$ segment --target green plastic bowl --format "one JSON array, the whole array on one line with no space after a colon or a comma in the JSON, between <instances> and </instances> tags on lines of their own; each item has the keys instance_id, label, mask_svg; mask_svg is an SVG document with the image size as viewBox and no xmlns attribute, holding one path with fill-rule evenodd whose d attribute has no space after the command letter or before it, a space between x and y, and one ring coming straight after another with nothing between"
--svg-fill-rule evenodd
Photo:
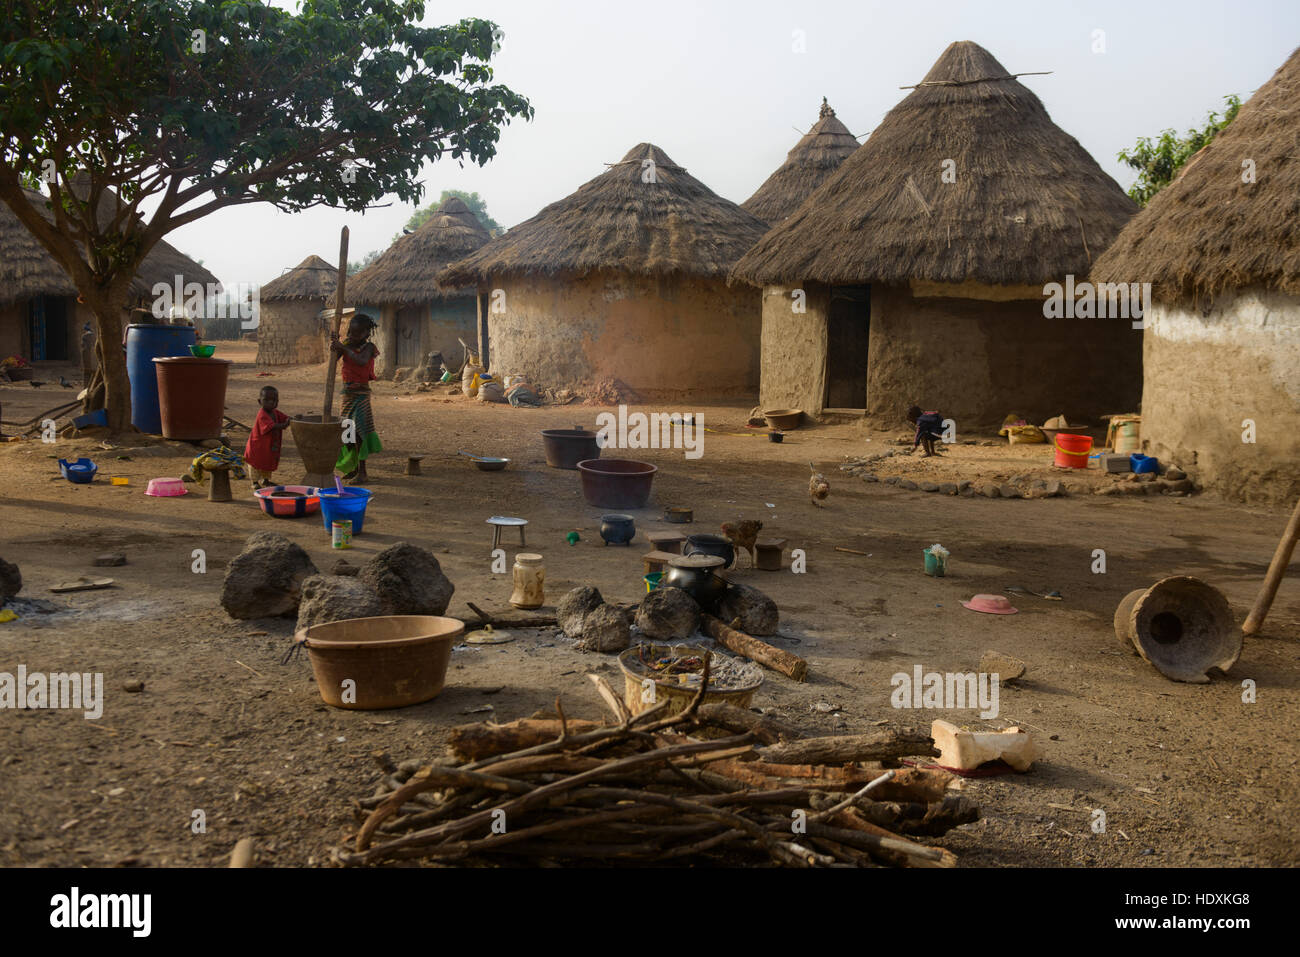
<instances>
[{"instance_id":1,"label":"green plastic bowl","mask_svg":"<svg viewBox=\"0 0 1300 957\"><path fill-rule=\"evenodd\" d=\"M212 356L215 350L215 345L191 345L188 347L192 356L200 358L208 358Z\"/></svg>"}]
</instances>

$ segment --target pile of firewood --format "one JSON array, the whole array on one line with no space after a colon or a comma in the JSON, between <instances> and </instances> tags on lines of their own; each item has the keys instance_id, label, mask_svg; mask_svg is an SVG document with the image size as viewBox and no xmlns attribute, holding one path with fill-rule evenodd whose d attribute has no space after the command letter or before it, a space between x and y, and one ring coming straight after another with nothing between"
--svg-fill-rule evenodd
<instances>
[{"instance_id":1,"label":"pile of firewood","mask_svg":"<svg viewBox=\"0 0 1300 957\"><path fill-rule=\"evenodd\" d=\"M634 717L600 676L590 676L616 721L608 725L565 718L557 699L555 717L534 717L502 725L476 724L453 729L447 756L424 765L395 765L386 753L376 752L384 777L374 794L353 803L359 829L334 856L342 865L364 865L416 859L456 865L565 863L822 866L953 866L952 852L908 839L902 835L937 835L978 818L978 809L966 798L945 792L952 776L943 770L897 767L900 756L933 754L927 735L904 731L810 738L770 718L726 704L700 705L709 679L707 663L702 687L686 711L666 717L666 702Z\"/></svg>"}]
</instances>

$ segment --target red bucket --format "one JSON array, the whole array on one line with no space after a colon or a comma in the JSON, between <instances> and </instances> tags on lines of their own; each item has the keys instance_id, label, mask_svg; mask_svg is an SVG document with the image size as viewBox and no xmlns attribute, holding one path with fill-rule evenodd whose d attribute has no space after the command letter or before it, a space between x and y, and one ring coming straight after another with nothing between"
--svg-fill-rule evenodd
<instances>
[{"instance_id":1,"label":"red bucket","mask_svg":"<svg viewBox=\"0 0 1300 957\"><path fill-rule=\"evenodd\" d=\"M1054 442L1055 452L1054 465L1058 467L1079 469L1086 468L1093 443L1091 436L1068 433L1057 433Z\"/></svg>"}]
</instances>

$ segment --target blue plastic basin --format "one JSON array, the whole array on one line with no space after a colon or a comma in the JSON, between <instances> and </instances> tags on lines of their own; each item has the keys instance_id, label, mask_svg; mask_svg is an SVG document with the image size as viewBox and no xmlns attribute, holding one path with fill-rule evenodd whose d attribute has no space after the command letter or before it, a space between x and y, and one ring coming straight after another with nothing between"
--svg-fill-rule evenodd
<instances>
[{"instance_id":1,"label":"blue plastic basin","mask_svg":"<svg viewBox=\"0 0 1300 957\"><path fill-rule=\"evenodd\" d=\"M359 487L348 487L341 493L321 490L319 494L320 504L324 527L327 531L331 530L332 522L336 520L351 520L353 535L361 534L366 508L373 493L367 489Z\"/></svg>"},{"instance_id":2,"label":"blue plastic basin","mask_svg":"<svg viewBox=\"0 0 1300 957\"><path fill-rule=\"evenodd\" d=\"M74 461L59 459L60 471L63 477L76 484L88 484L92 482L97 472L97 467L91 459L85 458L80 458Z\"/></svg>"}]
</instances>

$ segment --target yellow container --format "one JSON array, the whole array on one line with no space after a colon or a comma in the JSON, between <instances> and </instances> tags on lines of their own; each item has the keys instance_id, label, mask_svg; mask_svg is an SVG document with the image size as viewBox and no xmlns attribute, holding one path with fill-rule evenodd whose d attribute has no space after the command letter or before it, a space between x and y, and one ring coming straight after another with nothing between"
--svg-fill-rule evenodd
<instances>
[{"instance_id":1,"label":"yellow container","mask_svg":"<svg viewBox=\"0 0 1300 957\"><path fill-rule=\"evenodd\" d=\"M129 485L129 479L125 477L119 477L115 476L111 478L111 484L114 486L125 486Z\"/></svg>"}]
</instances>

